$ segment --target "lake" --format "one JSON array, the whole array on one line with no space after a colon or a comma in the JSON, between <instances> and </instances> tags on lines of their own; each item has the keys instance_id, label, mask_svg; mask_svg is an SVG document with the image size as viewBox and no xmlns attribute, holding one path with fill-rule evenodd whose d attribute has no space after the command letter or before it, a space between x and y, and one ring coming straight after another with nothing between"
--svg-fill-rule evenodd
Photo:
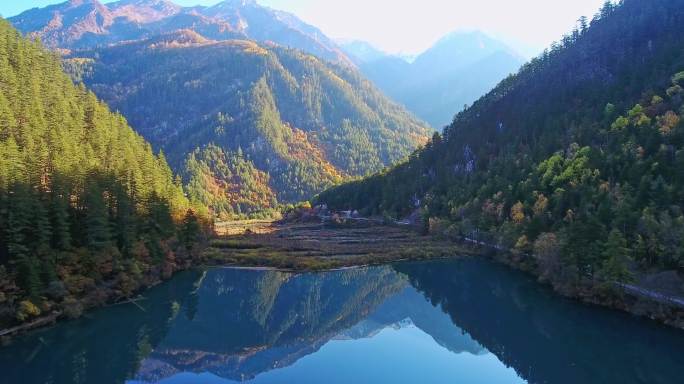
<instances>
[{"instance_id":1,"label":"lake","mask_svg":"<svg viewBox=\"0 0 684 384\"><path fill-rule=\"evenodd\" d=\"M684 332L611 310L583 305L560 297L526 275L483 259L464 259L407 263L321 273L296 274L274 271L217 268L182 272L170 281L144 293L145 299L135 304L121 304L90 312L81 318L27 334L0 348L1 383L398 383L680 383L684 366Z\"/></svg>"}]
</instances>

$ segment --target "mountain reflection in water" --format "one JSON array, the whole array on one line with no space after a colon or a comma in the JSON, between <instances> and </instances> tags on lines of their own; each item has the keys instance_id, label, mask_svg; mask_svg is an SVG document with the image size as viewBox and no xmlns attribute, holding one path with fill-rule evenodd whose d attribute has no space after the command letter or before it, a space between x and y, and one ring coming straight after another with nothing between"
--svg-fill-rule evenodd
<instances>
[{"instance_id":1,"label":"mountain reflection in water","mask_svg":"<svg viewBox=\"0 0 684 384\"><path fill-rule=\"evenodd\" d=\"M616 312L581 305L558 297L524 275L483 260L465 259L459 260L397 264L388 266L306 274L236 269L214 269L182 273L169 282L145 293L144 311L132 305L117 305L97 311L81 319L31 333L0 349L0 366L10 383L151 383L225 383L247 381L258 383L284 382L311 383L377 382L466 383L677 383L684 360L684 333Z\"/></svg>"}]
</instances>

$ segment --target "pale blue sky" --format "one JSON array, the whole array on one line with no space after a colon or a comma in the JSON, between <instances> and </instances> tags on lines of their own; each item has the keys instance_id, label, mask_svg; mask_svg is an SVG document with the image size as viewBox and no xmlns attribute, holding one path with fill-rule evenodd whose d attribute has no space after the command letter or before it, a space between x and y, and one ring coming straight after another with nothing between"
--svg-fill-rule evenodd
<instances>
[{"instance_id":1,"label":"pale blue sky","mask_svg":"<svg viewBox=\"0 0 684 384\"><path fill-rule=\"evenodd\" d=\"M348 38L365 40L388 52L413 54L423 51L444 35L457 29L479 29L507 42L528 56L538 53L552 42L571 30L580 16L584 15L590 17L598 10L604 0L257 0L261 4L294 13L304 20L322 29L324 33L335 38ZM17 14L24 10L56 3L61 0L0 0L0 14L7 17ZM174 0L179 5L210 5L220 2L219 0Z\"/></svg>"}]
</instances>

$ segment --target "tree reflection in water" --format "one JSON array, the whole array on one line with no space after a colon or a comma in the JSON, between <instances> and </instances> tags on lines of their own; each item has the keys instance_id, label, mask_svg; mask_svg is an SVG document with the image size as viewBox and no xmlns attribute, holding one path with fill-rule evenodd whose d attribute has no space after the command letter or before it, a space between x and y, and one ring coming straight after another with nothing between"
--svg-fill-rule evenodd
<instances>
[{"instance_id":1,"label":"tree reflection in water","mask_svg":"<svg viewBox=\"0 0 684 384\"><path fill-rule=\"evenodd\" d=\"M501 370L512 367L520 378L533 383L675 383L684 364L684 334L628 315L582 305L562 299L524 275L480 259L460 260L395 264L397 265L311 274L225 269L183 272L171 281L145 293L144 311L132 305L119 305L96 311L83 318L31 333L0 349L0 365L8 383L120 383L126 380L152 382L181 376L184 372L210 374L215 378L238 381L267 377L266 373L284 372L313 355L323 359L332 352L324 347L343 343L399 336L385 333L387 329L418 329L435 346L464 361L468 356L498 359ZM412 356L419 371L431 358L430 354ZM410 354L412 345L401 346ZM439 371L423 378L439 377ZM301 365L297 374L307 374Z\"/></svg>"}]
</instances>

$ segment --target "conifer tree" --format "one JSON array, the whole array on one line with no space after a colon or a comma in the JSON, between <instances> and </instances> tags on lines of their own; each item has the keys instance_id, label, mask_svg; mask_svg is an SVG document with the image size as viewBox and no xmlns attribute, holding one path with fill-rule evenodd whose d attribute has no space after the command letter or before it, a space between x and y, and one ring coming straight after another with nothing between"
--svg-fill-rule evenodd
<instances>
[{"instance_id":1,"label":"conifer tree","mask_svg":"<svg viewBox=\"0 0 684 384\"><path fill-rule=\"evenodd\" d=\"M50 196L50 212L52 232L52 239L51 243L53 248L64 251L70 249L72 244L71 233L71 226L69 214L69 193L67 189L66 184L59 176L53 180L52 187L52 192Z\"/></svg>"},{"instance_id":2,"label":"conifer tree","mask_svg":"<svg viewBox=\"0 0 684 384\"><path fill-rule=\"evenodd\" d=\"M120 186L116 192L116 213L114 230L117 246L123 255L127 257L131 256L131 252L135 238L135 231L136 225L134 215L134 203L130 197L125 192Z\"/></svg>"},{"instance_id":3,"label":"conifer tree","mask_svg":"<svg viewBox=\"0 0 684 384\"><path fill-rule=\"evenodd\" d=\"M108 211L103 196L103 192L97 182L92 182L88 184L85 193L85 215L86 237L87 245L92 249L96 250L105 248L109 243L111 239L110 226L109 222Z\"/></svg>"},{"instance_id":4,"label":"conifer tree","mask_svg":"<svg viewBox=\"0 0 684 384\"><path fill-rule=\"evenodd\" d=\"M614 229L610 233L604 246L603 257L604 262L601 271L602 276L609 281L629 282L633 276L629 269L629 250L627 246L627 242L620 230Z\"/></svg>"},{"instance_id":5,"label":"conifer tree","mask_svg":"<svg viewBox=\"0 0 684 384\"><path fill-rule=\"evenodd\" d=\"M197 217L195 213L192 209L188 209L186 213L179 231L179 239L186 249L186 250L190 251L198 241L199 239L201 228Z\"/></svg>"}]
</instances>

